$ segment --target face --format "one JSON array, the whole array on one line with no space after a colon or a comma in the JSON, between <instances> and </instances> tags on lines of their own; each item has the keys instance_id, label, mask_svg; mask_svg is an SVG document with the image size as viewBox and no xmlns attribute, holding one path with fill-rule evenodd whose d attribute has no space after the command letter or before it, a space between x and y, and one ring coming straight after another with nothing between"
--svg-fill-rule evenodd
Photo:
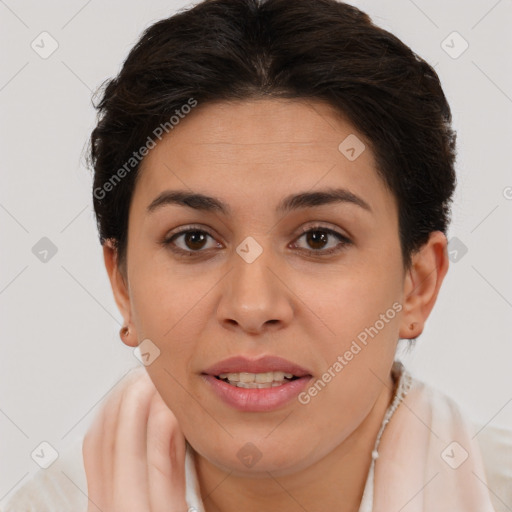
<instances>
[{"instance_id":1,"label":"face","mask_svg":"<svg viewBox=\"0 0 512 512\"><path fill-rule=\"evenodd\" d=\"M243 474L271 471L292 472L313 464L354 432L371 410L389 377L403 317L404 274L398 234L397 202L377 174L375 159L365 138L329 106L321 102L274 100L200 104L151 150L143 162L130 207L126 273L128 304L125 314L139 342L148 338L161 352L147 368L156 388L178 419L186 438L199 454L217 466ZM307 371L298 384L288 383L263 390L246 390L204 375L209 368L235 355L256 361L264 356L278 356ZM212 197L224 207L212 207L213 202L190 201L188 206L172 199L170 193L179 191ZM253 443L263 456L252 470L243 459L244 451L256 450L246 443ZM228 393L237 404L227 402L216 389L228 387L246 395ZM261 391L268 394L244 407L241 402ZM323 194L338 191L338 201ZM354 135L367 147L354 146ZM350 135L352 144L339 145ZM282 391L292 385L295 391Z\"/></svg>"}]
</instances>

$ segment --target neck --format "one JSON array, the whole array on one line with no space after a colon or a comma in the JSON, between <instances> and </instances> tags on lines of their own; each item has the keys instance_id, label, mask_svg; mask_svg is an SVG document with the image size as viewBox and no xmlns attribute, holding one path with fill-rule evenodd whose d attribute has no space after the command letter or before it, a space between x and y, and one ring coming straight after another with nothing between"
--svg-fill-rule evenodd
<instances>
[{"instance_id":1,"label":"neck","mask_svg":"<svg viewBox=\"0 0 512 512\"><path fill-rule=\"evenodd\" d=\"M282 477L256 478L237 477L231 476L215 466L194 451L196 471L202 498L206 512L255 512L263 510L286 512L304 512L304 510L335 510L339 512L358 512L371 462L371 454L384 416L393 396L394 383L390 375L375 404L361 424L346 439L323 458L302 471Z\"/></svg>"}]
</instances>

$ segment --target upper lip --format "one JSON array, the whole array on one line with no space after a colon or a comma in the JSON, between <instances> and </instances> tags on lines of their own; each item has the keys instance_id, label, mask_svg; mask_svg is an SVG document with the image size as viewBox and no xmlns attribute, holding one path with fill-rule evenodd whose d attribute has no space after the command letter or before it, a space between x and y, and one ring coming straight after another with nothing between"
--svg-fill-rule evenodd
<instances>
[{"instance_id":1,"label":"upper lip","mask_svg":"<svg viewBox=\"0 0 512 512\"><path fill-rule=\"evenodd\" d=\"M203 373L215 376L225 373L238 373L242 372L253 373L264 373L274 371L282 371L285 373L290 373L298 377L306 376L311 374L308 370L294 363L280 357L267 355L254 360L243 356L237 356L226 359L215 364L203 371Z\"/></svg>"}]
</instances>

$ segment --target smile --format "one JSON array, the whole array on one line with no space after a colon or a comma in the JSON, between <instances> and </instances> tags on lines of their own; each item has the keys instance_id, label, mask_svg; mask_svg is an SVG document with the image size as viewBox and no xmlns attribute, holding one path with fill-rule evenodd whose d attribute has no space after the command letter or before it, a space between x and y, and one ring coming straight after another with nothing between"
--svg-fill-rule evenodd
<instances>
[{"instance_id":1,"label":"smile","mask_svg":"<svg viewBox=\"0 0 512 512\"><path fill-rule=\"evenodd\" d=\"M291 373L286 373L282 371L270 371L272 372L258 373L250 373L246 372L232 373L223 373L215 377L216 378L237 387L249 389L262 389L274 387L279 387L298 378Z\"/></svg>"}]
</instances>

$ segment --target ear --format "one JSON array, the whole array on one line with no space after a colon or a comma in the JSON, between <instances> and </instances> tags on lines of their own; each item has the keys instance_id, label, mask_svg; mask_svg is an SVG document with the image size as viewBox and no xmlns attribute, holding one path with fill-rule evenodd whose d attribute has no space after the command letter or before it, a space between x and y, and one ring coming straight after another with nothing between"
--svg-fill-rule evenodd
<instances>
[{"instance_id":1,"label":"ear","mask_svg":"<svg viewBox=\"0 0 512 512\"><path fill-rule=\"evenodd\" d=\"M120 267L118 263L118 252L116 247L112 240L106 240L103 246L103 253L105 266L108 274L114 296L118 308L124 319L125 324L129 330L127 335L121 337L122 341L127 345L133 347L138 346L136 331L131 319L132 319L130 297L127 279Z\"/></svg>"},{"instance_id":2,"label":"ear","mask_svg":"<svg viewBox=\"0 0 512 512\"><path fill-rule=\"evenodd\" d=\"M411 268L407 271L404 283L403 313L399 334L400 338L415 338L423 332L424 325L434 306L441 286L449 267L449 262L446 236L440 231L435 231L430 234L429 240L413 255Z\"/></svg>"}]
</instances>

